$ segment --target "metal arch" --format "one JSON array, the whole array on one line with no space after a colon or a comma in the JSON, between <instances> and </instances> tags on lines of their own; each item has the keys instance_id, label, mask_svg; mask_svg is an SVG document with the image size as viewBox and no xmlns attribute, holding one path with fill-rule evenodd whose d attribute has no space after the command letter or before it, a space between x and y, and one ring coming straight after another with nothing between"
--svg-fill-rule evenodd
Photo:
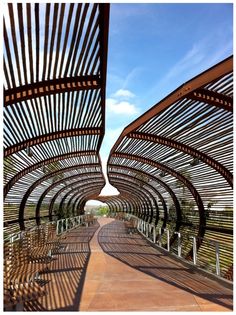
<instances>
[{"instance_id":1,"label":"metal arch","mask_svg":"<svg viewBox=\"0 0 236 315\"><path fill-rule=\"evenodd\" d=\"M52 213L55 201L58 196L61 192L69 187L72 187L77 184L78 186L78 183L73 183L71 184L66 187L65 187L55 194L50 203L49 208L49 212L52 216ZM78 190L79 188L84 187L82 188L87 187L87 191L90 191L91 186L94 192L94 187L97 187L97 183L93 184L95 183L90 183L91 185L88 184L88 183L84 185L81 185L75 188L76 189ZM86 197L82 195L84 194L80 195L81 199L83 197ZM72 190L74 189L70 190L70 193ZM78 192L78 194L80 193L82 192ZM100 191L99 188L98 191Z\"/></svg>"},{"instance_id":2,"label":"metal arch","mask_svg":"<svg viewBox=\"0 0 236 315\"><path fill-rule=\"evenodd\" d=\"M128 199L128 200L132 200L134 204L135 208L135 214L136 212L138 216L141 217L143 213L141 212L143 205L143 203L141 199L140 198L136 199L130 191L130 190L126 191L123 191L122 196L121 194L120 198L124 198L124 197Z\"/></svg>"},{"instance_id":3,"label":"metal arch","mask_svg":"<svg viewBox=\"0 0 236 315\"><path fill-rule=\"evenodd\" d=\"M21 203L19 207L19 223L22 230L24 229L24 225L20 225L23 224L24 220L24 211L26 203L28 198L32 192L38 185L41 179L37 181L27 190L27 191L23 197ZM90 174L92 173L82 173L84 174L73 175L75 176L68 177L67 180L70 180L78 177L78 178L84 175ZM41 209L37 208L36 207L36 212L37 210L35 217L36 217L36 221L37 223L40 222L39 210ZM64 179L59 182L54 183L55 185L54 187L61 183L63 183L66 179ZM100 172L94 172L94 174L99 174L100 176ZM68 187L69 186L65 187L68 188ZM50 217L50 214L49 215Z\"/></svg>"},{"instance_id":4,"label":"metal arch","mask_svg":"<svg viewBox=\"0 0 236 315\"><path fill-rule=\"evenodd\" d=\"M233 176L231 172L229 171L220 163L206 154L200 151L182 143L163 136L158 136L151 134L139 132L134 131L127 135L128 138L132 138L161 144L162 145L170 147L192 156L199 159L200 160L213 168L224 177L231 187L233 187Z\"/></svg>"},{"instance_id":5,"label":"metal arch","mask_svg":"<svg viewBox=\"0 0 236 315\"><path fill-rule=\"evenodd\" d=\"M72 187L74 185L79 183L72 183L70 184L66 187L61 188L53 197L51 200L49 207L49 215L52 215L52 212L55 201L60 194L65 190L69 188L67 187Z\"/></svg>"},{"instance_id":6,"label":"metal arch","mask_svg":"<svg viewBox=\"0 0 236 315\"><path fill-rule=\"evenodd\" d=\"M11 188L20 178L29 173L37 169L53 162L59 161L68 158L83 156L88 156L95 155L98 153L95 151L75 151L77 152L72 152L57 156L52 157L48 159L41 161L28 167L24 169L18 173L5 185L4 190L4 199Z\"/></svg>"},{"instance_id":7,"label":"metal arch","mask_svg":"<svg viewBox=\"0 0 236 315\"><path fill-rule=\"evenodd\" d=\"M80 76L68 77L38 82L32 83L28 85L25 85L6 90L4 90L4 107L19 102L48 95L52 95L62 93L73 91L101 89L101 81L99 75L82 75Z\"/></svg>"},{"instance_id":8,"label":"metal arch","mask_svg":"<svg viewBox=\"0 0 236 315\"><path fill-rule=\"evenodd\" d=\"M141 208L142 204L141 205L141 200L138 199L133 196L133 194L128 193L130 192L125 192L123 191L120 197L121 198L126 198L127 202L131 202L131 213L133 214L135 213L139 215L139 209Z\"/></svg>"},{"instance_id":9,"label":"metal arch","mask_svg":"<svg viewBox=\"0 0 236 315\"><path fill-rule=\"evenodd\" d=\"M120 196L116 197L120 199L125 199L127 203L129 203L131 213L135 211L131 210L134 209L137 213L137 209L141 206L141 202L138 198L138 201L133 195L128 192L126 192L122 193Z\"/></svg>"},{"instance_id":10,"label":"metal arch","mask_svg":"<svg viewBox=\"0 0 236 315\"><path fill-rule=\"evenodd\" d=\"M36 207L36 213L39 213L40 212L40 208L43 201L43 200L50 190L57 186L58 185L62 183L66 180L71 180L71 175L70 177L64 178L59 181L56 182L51 185L43 192L38 201ZM81 173L77 175L83 175L82 176L88 173ZM99 164L93 164L95 165L99 166ZM50 217L51 218L52 218L50 214L49 213ZM78 168L78 166L75 167L76 168ZM90 165L91 167L92 165L92 164ZM100 174L99 171L98 173ZM71 167L73 168L75 168L73 167Z\"/></svg>"},{"instance_id":11,"label":"metal arch","mask_svg":"<svg viewBox=\"0 0 236 315\"><path fill-rule=\"evenodd\" d=\"M233 112L233 100L230 96L224 95L221 94L213 91L207 90L203 88L198 88L200 89L197 89L188 95L188 98L201 102L207 103L210 105L215 106L221 108L223 108L228 111Z\"/></svg>"},{"instance_id":12,"label":"metal arch","mask_svg":"<svg viewBox=\"0 0 236 315\"><path fill-rule=\"evenodd\" d=\"M98 184L102 182L100 181L95 182L97 183L92 182L94 183L87 183L83 185L78 186L74 188L68 192L64 195L60 202L59 208L60 212L63 208L63 204L67 197L71 195L75 190L76 192L77 190L77 194L82 194L80 195L84 196L84 191L81 191L78 192L82 187L83 189L84 190L84 187L90 187L88 188L93 187L97 187Z\"/></svg>"},{"instance_id":13,"label":"metal arch","mask_svg":"<svg viewBox=\"0 0 236 315\"><path fill-rule=\"evenodd\" d=\"M165 190L169 193L172 199L175 206L177 218L177 221L180 222L182 217L180 205L178 199L175 194L173 190L163 181L156 177L150 174L132 167L115 164L110 164L109 167L113 167L117 168L124 169L134 172L138 172L147 176L153 180L153 181L157 182L162 186L163 186ZM160 193L160 198L163 198L164 201L164 199ZM167 219L167 212L166 214L166 221ZM178 229L175 230L178 231Z\"/></svg>"},{"instance_id":14,"label":"metal arch","mask_svg":"<svg viewBox=\"0 0 236 315\"><path fill-rule=\"evenodd\" d=\"M130 192L131 192L140 197L139 193L143 196L142 200L144 203L145 209L145 213L144 217L146 222L149 218L149 205L152 213L152 211L152 209L149 197L147 196L151 193L146 190L147 189L142 188L142 190L140 189L138 189L139 194L137 194L135 189L134 189L133 185L129 184L124 184L121 182L120 184L120 180L117 178L116 177L114 181L117 185L117 187L123 187L123 188L128 190L127 185L129 188ZM113 182L113 180L109 180L111 181L112 184ZM151 213L151 218L152 216L152 214ZM118 182L119 184L116 183ZM147 209L147 214L146 212Z\"/></svg>"},{"instance_id":15,"label":"metal arch","mask_svg":"<svg viewBox=\"0 0 236 315\"><path fill-rule=\"evenodd\" d=\"M141 156L128 154L114 152L113 155L115 157L119 157L127 159L134 160L138 161L144 164L148 164L158 168L170 174L175 177L183 183L189 190L193 196L195 200L198 207L199 213L199 220L200 218L198 235L201 239L204 235L205 231L206 219L204 213L204 206L201 198L198 192L191 182L182 175L174 170L167 166L152 160L145 158ZM192 251L187 255L192 255ZM201 243L199 241L198 245L199 247Z\"/></svg>"},{"instance_id":16,"label":"metal arch","mask_svg":"<svg viewBox=\"0 0 236 315\"><path fill-rule=\"evenodd\" d=\"M147 208L146 199L145 200L146 196L147 195L143 194L141 194L145 196L136 195L138 194L134 193L134 190L133 189L125 187L127 188L125 189L123 186L123 190L125 190L125 192L126 192L130 194L135 194L136 198L137 196L137 201L139 205L139 213L141 210L141 215L143 216L146 212ZM122 198L122 195L117 197L115 198L119 200L123 199Z\"/></svg>"},{"instance_id":17,"label":"metal arch","mask_svg":"<svg viewBox=\"0 0 236 315\"><path fill-rule=\"evenodd\" d=\"M166 97L161 101L155 105L149 110L147 111L132 123L125 128L116 142L112 148L108 160L108 162L110 158L123 138L130 133L134 131L143 124L145 123L159 113L163 111L170 106L179 100L185 98L189 98L193 97L192 93L200 89L204 86L232 72L233 66L233 55L207 70L190 80L183 84L173 92ZM228 105L223 104L219 103L219 106L223 109L228 111L229 109Z\"/></svg>"},{"instance_id":18,"label":"metal arch","mask_svg":"<svg viewBox=\"0 0 236 315\"><path fill-rule=\"evenodd\" d=\"M87 200L91 198L93 195L94 197L94 191L95 193L93 186L91 189L91 194L84 196L79 196L78 198L79 202L76 208L76 211L77 215L83 214L84 212L85 211L80 211L82 207L84 207L85 204ZM87 192L90 193L90 189L89 188ZM99 195L100 190L98 190L97 192ZM81 199L83 200L80 200ZM75 204L74 205L75 207Z\"/></svg>"},{"instance_id":19,"label":"metal arch","mask_svg":"<svg viewBox=\"0 0 236 315\"><path fill-rule=\"evenodd\" d=\"M91 164L79 164L75 165L65 168L59 170L51 173L50 172L51 176L54 176L58 174L67 172L71 170L75 170L79 168L79 169L84 168L88 168L101 167L98 163L95 163ZM53 185L48 186L48 188L44 191L40 197L36 206L36 209L41 207L42 202L47 193L57 185L59 181L58 182L51 184ZM68 177L60 180L60 183L63 183L63 181L68 180L72 177ZM87 174L85 173L79 173L82 175ZM100 172L97 173L101 174Z\"/></svg>"},{"instance_id":20,"label":"metal arch","mask_svg":"<svg viewBox=\"0 0 236 315\"><path fill-rule=\"evenodd\" d=\"M146 185L156 193L160 199L162 203L165 217L165 221L164 219L165 223L167 219L167 207L164 199L160 193L156 188L142 180L138 179L141 182ZM156 217L155 224L156 226L159 219L159 212L158 205L153 195L152 198L154 202L156 209ZM112 171L110 174L112 177L112 174L123 175L132 179L134 179L134 177L130 175L122 173ZM145 174L147 173L142 172Z\"/></svg>"},{"instance_id":21,"label":"metal arch","mask_svg":"<svg viewBox=\"0 0 236 315\"><path fill-rule=\"evenodd\" d=\"M155 224L159 219L159 210L158 205L155 198L154 197L149 191L145 189L145 190L148 194L152 200L154 204L156 209L156 213ZM122 174L118 172L114 172L114 171L111 173L110 174L111 179L114 176L112 176L113 174L118 175L121 177L124 176L126 178L133 179L135 178L127 174ZM146 185L155 192L156 192L156 189L154 188L149 184L142 180L138 179L135 180L139 180L137 181L141 182ZM151 216L149 217L149 221L152 222L153 216L153 211L151 211ZM135 183L131 181L127 181L134 184L136 184ZM151 208L152 210L152 207Z\"/></svg>"},{"instance_id":22,"label":"metal arch","mask_svg":"<svg viewBox=\"0 0 236 315\"><path fill-rule=\"evenodd\" d=\"M54 183L47 188L42 194L38 200L36 207L36 217L39 218L40 218L39 212L40 214L40 208L43 201L43 200L50 190L51 190L57 186L64 183L65 181L69 181L74 179L86 176L93 174L94 175L101 175L101 173L99 172L94 172L88 173L90 172L86 172L78 174L65 178L61 179L61 180ZM51 218L51 214L49 213L50 218ZM97 178L99 178L98 176ZM102 178L101 176L100 178ZM68 188L67 186L66 188Z\"/></svg>"},{"instance_id":23,"label":"metal arch","mask_svg":"<svg viewBox=\"0 0 236 315\"><path fill-rule=\"evenodd\" d=\"M120 196L111 196L113 197L109 197L109 201L112 203L116 210L114 211L116 212L120 212L120 211L124 212L123 205L122 207L122 202Z\"/></svg>"},{"instance_id":24,"label":"metal arch","mask_svg":"<svg viewBox=\"0 0 236 315\"><path fill-rule=\"evenodd\" d=\"M58 131L47 134L44 134L24 141L16 144L5 149L4 150L4 157L6 157L17 152L22 150L28 147L29 146L31 147L42 143L59 139L64 138L76 136L87 135L101 135L102 133L102 128L77 128L73 129Z\"/></svg>"},{"instance_id":25,"label":"metal arch","mask_svg":"<svg viewBox=\"0 0 236 315\"><path fill-rule=\"evenodd\" d=\"M162 205L164 212L163 224L163 228L165 228L168 217L167 210L167 208L165 200L159 191L153 186L141 180L141 181L153 190L159 198L162 204ZM156 201L155 196L154 198L155 202L157 211L157 213L155 221L155 224L156 226L159 219L159 212L158 205ZM131 168L119 166L118 168L127 170L125 169L133 170L134 173L135 171L136 170ZM142 171L140 171L140 173L145 175L146 177L150 177L149 174ZM133 176L126 174L122 173L118 173L118 174L130 176L130 178L134 178ZM111 171L110 174L111 174L115 171ZM111 165L114 166L114 164Z\"/></svg>"}]
</instances>

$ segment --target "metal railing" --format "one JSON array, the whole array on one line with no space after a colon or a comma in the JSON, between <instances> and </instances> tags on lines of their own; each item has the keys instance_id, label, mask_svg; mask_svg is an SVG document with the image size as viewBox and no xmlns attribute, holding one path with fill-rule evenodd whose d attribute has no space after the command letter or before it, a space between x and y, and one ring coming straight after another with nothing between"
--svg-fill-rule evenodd
<instances>
[{"instance_id":1,"label":"metal railing","mask_svg":"<svg viewBox=\"0 0 236 315\"><path fill-rule=\"evenodd\" d=\"M80 215L80 216L66 218L58 220L56 224L57 224L56 230L57 234L58 235L59 235L65 232L81 225L85 222L85 217L84 215Z\"/></svg>"},{"instance_id":2,"label":"metal railing","mask_svg":"<svg viewBox=\"0 0 236 315\"><path fill-rule=\"evenodd\" d=\"M164 229L160 228L158 229L153 223L149 223L137 217L132 215L134 217L138 220L137 228L140 233L150 241L159 247L173 255L183 259L182 254L182 240L180 232L174 232L177 236L177 255L173 252L171 252L170 243L170 230L167 228ZM211 251L214 251L215 260L214 263L215 265L213 269L215 271L209 270L207 272L214 273L221 278L220 257L220 243L214 240L203 238L202 241L204 240L205 243L208 243L212 245ZM189 236L189 239L192 240L193 256L193 260L192 262L188 260L188 263L191 263L201 269L202 265L198 260L197 242L199 238L195 236ZM166 242L164 247L162 243L162 239L165 232L166 234ZM128 216L131 217L131 215Z\"/></svg>"},{"instance_id":3,"label":"metal railing","mask_svg":"<svg viewBox=\"0 0 236 315\"><path fill-rule=\"evenodd\" d=\"M51 221L38 226L37 225L33 227L28 230L27 231L33 231L41 226L44 227L46 227L46 225L55 224L56 226L56 234L58 235L63 233L67 231L85 223L85 215L81 215L75 217L62 219L55 221ZM21 231L19 232L10 234L7 238L4 239L5 242L10 242L12 243L20 239L24 236L24 234L26 231Z\"/></svg>"}]
</instances>

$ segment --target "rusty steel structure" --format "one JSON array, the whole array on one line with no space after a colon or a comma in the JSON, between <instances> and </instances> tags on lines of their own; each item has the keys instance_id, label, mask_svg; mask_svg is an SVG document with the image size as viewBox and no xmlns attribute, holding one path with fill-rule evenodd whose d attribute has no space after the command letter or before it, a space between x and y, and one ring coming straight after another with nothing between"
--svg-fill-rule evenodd
<instances>
[{"instance_id":1,"label":"rusty steel structure","mask_svg":"<svg viewBox=\"0 0 236 315\"><path fill-rule=\"evenodd\" d=\"M225 274L232 264L233 228L233 95L233 58L230 57L182 85L125 128L111 150L107 165L108 177L112 185L120 191L120 196L102 198L109 206L111 212L117 212L124 211L133 214L162 229L163 238L165 238L164 228L168 228L171 233L171 246L175 248L177 241L175 232L181 232L184 256L188 259L192 260L192 243L189 236L197 236L198 258L206 262L209 258L207 250L208 245L205 239L211 239L224 242L220 250L224 255L223 267Z\"/></svg>"},{"instance_id":2,"label":"rusty steel structure","mask_svg":"<svg viewBox=\"0 0 236 315\"><path fill-rule=\"evenodd\" d=\"M91 196L99 194L105 183L99 153L105 130L105 98L109 17L109 4L53 3L37 4L39 3L15 4L9 3L4 16L4 171L4 230L8 233L24 229L61 216L74 216L83 212L84 205Z\"/></svg>"},{"instance_id":3,"label":"rusty steel structure","mask_svg":"<svg viewBox=\"0 0 236 315\"><path fill-rule=\"evenodd\" d=\"M184 256L191 261L193 252L190 236L197 236L198 259L207 265L209 259L207 238L221 242L223 273L227 274L233 263L233 97L233 57L228 58L185 83L125 128L111 150L108 160L107 171L110 183L119 190L120 194L115 196L99 196L105 184L99 153L105 132L105 100L109 20L109 4L75 3L24 3L13 4L9 3L5 12L3 26L4 43L3 47L4 87L4 232L8 234L63 217L75 216L84 212L84 206L89 199L96 199L107 203L111 213L123 212L135 215L162 231L163 241L167 241L164 231L167 227L171 233L170 246L176 251L177 232L181 233Z\"/></svg>"}]
</instances>

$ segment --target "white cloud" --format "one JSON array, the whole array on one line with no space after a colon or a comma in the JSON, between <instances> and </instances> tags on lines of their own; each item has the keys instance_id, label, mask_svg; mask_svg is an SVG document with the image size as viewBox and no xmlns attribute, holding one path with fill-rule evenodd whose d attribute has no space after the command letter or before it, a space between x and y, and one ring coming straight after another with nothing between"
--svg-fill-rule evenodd
<instances>
[{"instance_id":1,"label":"white cloud","mask_svg":"<svg viewBox=\"0 0 236 315\"><path fill-rule=\"evenodd\" d=\"M127 101L119 101L113 98L107 98L106 101L107 110L110 112L117 114L135 115L136 114L139 112L135 105Z\"/></svg>"},{"instance_id":2,"label":"white cloud","mask_svg":"<svg viewBox=\"0 0 236 315\"><path fill-rule=\"evenodd\" d=\"M119 97L126 99L132 98L135 97L135 94L134 94L130 91L126 89L119 89L117 92L112 95L112 96L120 98Z\"/></svg>"}]
</instances>

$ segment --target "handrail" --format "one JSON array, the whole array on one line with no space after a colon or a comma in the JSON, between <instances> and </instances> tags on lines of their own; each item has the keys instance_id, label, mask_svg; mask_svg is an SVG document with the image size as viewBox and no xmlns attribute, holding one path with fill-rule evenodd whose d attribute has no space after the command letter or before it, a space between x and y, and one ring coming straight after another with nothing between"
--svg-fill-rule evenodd
<instances>
[{"instance_id":1,"label":"handrail","mask_svg":"<svg viewBox=\"0 0 236 315\"><path fill-rule=\"evenodd\" d=\"M129 220L133 217L138 220L137 229L142 235L157 246L168 252L172 255L176 256L176 254L170 251L170 231L167 227L163 230L161 227L157 232L157 227L153 223L149 223L141 219L134 215L126 214L125 218ZM218 276L224 278L221 276L220 259L220 252L219 248L220 242L211 239L203 238L195 236L188 236L192 240L193 252L193 265L198 266L197 251L197 240L203 240L208 243L214 246L215 254L215 274ZM173 233L177 234L177 240L178 238L177 247L178 257L184 259L181 255L182 249L182 240L180 231L176 231ZM162 239L163 235L162 231L166 232L167 241L166 248L162 247ZM188 260L189 264L191 262Z\"/></svg>"}]
</instances>

